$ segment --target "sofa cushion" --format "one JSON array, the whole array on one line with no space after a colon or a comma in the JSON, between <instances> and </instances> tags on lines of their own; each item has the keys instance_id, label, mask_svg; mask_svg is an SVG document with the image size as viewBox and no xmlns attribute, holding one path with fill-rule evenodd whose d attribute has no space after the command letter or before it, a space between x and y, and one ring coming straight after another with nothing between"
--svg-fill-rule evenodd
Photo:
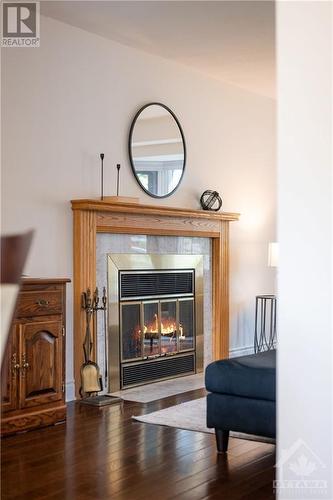
<instances>
[{"instance_id":1,"label":"sofa cushion","mask_svg":"<svg viewBox=\"0 0 333 500\"><path fill-rule=\"evenodd\" d=\"M211 392L215 393L242 396L244 397L275 401L276 397L276 351L272 350L251 355L216 361L207 366L205 376L206 389Z\"/></svg>"}]
</instances>

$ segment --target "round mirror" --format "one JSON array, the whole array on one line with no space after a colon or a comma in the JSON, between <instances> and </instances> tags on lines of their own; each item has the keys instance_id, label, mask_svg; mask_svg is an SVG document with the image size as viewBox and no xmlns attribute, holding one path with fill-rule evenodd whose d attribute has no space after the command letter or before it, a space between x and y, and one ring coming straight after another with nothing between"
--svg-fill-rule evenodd
<instances>
[{"instance_id":1,"label":"round mirror","mask_svg":"<svg viewBox=\"0 0 333 500\"><path fill-rule=\"evenodd\" d=\"M174 113L165 105L158 103L152 103L146 105L139 110L132 123L129 136L129 155L133 172L139 184L146 193L157 198L163 198L169 196L178 188L184 173L186 154L184 135L180 125Z\"/></svg>"}]
</instances>

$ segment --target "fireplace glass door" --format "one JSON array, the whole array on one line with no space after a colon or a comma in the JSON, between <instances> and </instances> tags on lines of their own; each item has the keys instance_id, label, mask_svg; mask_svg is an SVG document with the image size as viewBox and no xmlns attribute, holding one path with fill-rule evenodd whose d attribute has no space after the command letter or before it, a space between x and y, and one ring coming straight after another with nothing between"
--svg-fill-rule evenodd
<instances>
[{"instance_id":1,"label":"fireplace glass door","mask_svg":"<svg viewBox=\"0 0 333 500\"><path fill-rule=\"evenodd\" d=\"M121 333L122 361L137 361L135 360L166 356L195 349L194 301L193 298L181 298L177 299L141 301L121 303Z\"/></svg>"},{"instance_id":2,"label":"fireplace glass door","mask_svg":"<svg viewBox=\"0 0 333 500\"><path fill-rule=\"evenodd\" d=\"M161 311L161 354L169 354L177 352L177 332L178 328L177 313L177 300L172 300L170 301L161 301L160 305Z\"/></svg>"},{"instance_id":3,"label":"fireplace glass door","mask_svg":"<svg viewBox=\"0 0 333 500\"><path fill-rule=\"evenodd\" d=\"M190 299L180 299L179 302L179 350L184 351L192 349L195 347L194 334L194 302L192 298Z\"/></svg>"},{"instance_id":4,"label":"fireplace glass door","mask_svg":"<svg viewBox=\"0 0 333 500\"><path fill-rule=\"evenodd\" d=\"M143 357L158 356L160 353L160 338L159 333L160 329L159 320L159 302L147 302L143 304L143 323L144 333L143 344L144 348Z\"/></svg>"},{"instance_id":5,"label":"fireplace glass door","mask_svg":"<svg viewBox=\"0 0 333 500\"><path fill-rule=\"evenodd\" d=\"M122 357L123 360L131 360L143 357L142 356L142 339L141 316L141 303L138 302L131 303L122 305L121 310L121 335Z\"/></svg>"}]
</instances>

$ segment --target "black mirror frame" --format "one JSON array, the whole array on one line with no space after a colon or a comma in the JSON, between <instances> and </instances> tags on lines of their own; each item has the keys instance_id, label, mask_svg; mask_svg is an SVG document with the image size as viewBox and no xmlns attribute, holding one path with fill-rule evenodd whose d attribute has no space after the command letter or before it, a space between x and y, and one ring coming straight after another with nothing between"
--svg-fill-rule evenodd
<instances>
[{"instance_id":1,"label":"black mirror frame","mask_svg":"<svg viewBox=\"0 0 333 500\"><path fill-rule=\"evenodd\" d=\"M166 198L174 194L179 187L183 179L186 163L186 146L184 134L182 128L178 119L172 110L167 106L161 103L157 102L151 102L141 107L135 115L132 121L129 134L128 149L130 162L133 174L141 189L147 193L151 197L159 199ZM169 193L165 195L161 196L153 194L144 187L137 176L132 155L132 150L131 146L134 127L139 116L143 111L143 110L152 105L157 105L162 107L169 112L174 119L179 129L181 136L183 144L184 155L183 166L182 174L176 187Z\"/></svg>"}]
</instances>

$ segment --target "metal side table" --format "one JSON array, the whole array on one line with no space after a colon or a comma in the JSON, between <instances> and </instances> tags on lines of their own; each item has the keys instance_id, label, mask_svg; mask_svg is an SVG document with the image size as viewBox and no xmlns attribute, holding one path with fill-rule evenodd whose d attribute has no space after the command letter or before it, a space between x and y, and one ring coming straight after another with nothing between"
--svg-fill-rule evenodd
<instances>
[{"instance_id":1,"label":"metal side table","mask_svg":"<svg viewBox=\"0 0 333 500\"><path fill-rule=\"evenodd\" d=\"M255 327L254 350L255 353L276 348L275 347L277 334L276 329L276 308L277 300L275 295L256 295L255 322Z\"/></svg>"}]
</instances>

